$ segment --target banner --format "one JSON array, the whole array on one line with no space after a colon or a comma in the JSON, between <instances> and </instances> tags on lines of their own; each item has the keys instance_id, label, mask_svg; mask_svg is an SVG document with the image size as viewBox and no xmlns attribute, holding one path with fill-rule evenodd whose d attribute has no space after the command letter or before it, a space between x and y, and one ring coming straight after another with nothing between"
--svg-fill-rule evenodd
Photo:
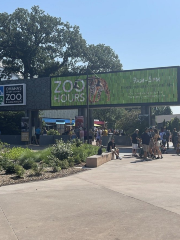
<instances>
[{"instance_id":1,"label":"banner","mask_svg":"<svg viewBox=\"0 0 180 240\"><path fill-rule=\"evenodd\" d=\"M80 127L84 128L84 117L82 116L75 116L75 128L80 128Z\"/></svg>"},{"instance_id":2,"label":"banner","mask_svg":"<svg viewBox=\"0 0 180 240\"><path fill-rule=\"evenodd\" d=\"M143 103L173 103L178 102L177 77L177 67L171 67L167 68L163 68L149 69L138 70L124 71L109 73L103 73L95 75L88 75L89 95L89 106L95 106L103 105L110 106L119 104L121 105L125 104L129 105L134 104L140 105ZM72 106L76 107L87 104L87 99L86 84L87 80L85 75L80 76L58 77L51 77L51 107Z\"/></svg>"}]
</instances>

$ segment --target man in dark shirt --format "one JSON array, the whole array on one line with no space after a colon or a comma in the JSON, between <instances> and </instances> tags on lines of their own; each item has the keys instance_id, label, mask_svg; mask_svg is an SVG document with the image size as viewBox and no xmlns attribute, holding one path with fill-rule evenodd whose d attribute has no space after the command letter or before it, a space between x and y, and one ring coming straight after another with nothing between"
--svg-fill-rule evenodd
<instances>
[{"instance_id":1,"label":"man in dark shirt","mask_svg":"<svg viewBox=\"0 0 180 240\"><path fill-rule=\"evenodd\" d=\"M164 127L165 132L166 136L167 149L169 149L169 141L170 135L170 131L165 128L167 127Z\"/></svg>"},{"instance_id":2,"label":"man in dark shirt","mask_svg":"<svg viewBox=\"0 0 180 240\"><path fill-rule=\"evenodd\" d=\"M150 129L146 128L144 133L142 135L142 145L144 152L144 157L146 161L147 159L147 153L149 150L150 137L148 133L148 130Z\"/></svg>"},{"instance_id":3,"label":"man in dark shirt","mask_svg":"<svg viewBox=\"0 0 180 240\"><path fill-rule=\"evenodd\" d=\"M121 160L122 159L119 155L119 149L115 147L115 144L114 139L110 139L112 140L108 143L107 150L109 152L111 152L116 155L116 158Z\"/></svg>"},{"instance_id":4,"label":"man in dark shirt","mask_svg":"<svg viewBox=\"0 0 180 240\"><path fill-rule=\"evenodd\" d=\"M139 131L137 128L134 133L131 135L132 147L132 156L136 156L136 151L138 148L138 139L139 141L138 135Z\"/></svg>"}]
</instances>

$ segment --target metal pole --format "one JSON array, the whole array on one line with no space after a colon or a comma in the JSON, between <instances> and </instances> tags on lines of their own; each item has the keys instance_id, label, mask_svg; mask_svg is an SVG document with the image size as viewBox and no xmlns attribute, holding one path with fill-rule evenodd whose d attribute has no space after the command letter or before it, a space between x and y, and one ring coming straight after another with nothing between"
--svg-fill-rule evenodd
<instances>
[{"instance_id":1,"label":"metal pole","mask_svg":"<svg viewBox=\"0 0 180 240\"><path fill-rule=\"evenodd\" d=\"M148 106L148 111L149 117L148 121L149 119L149 126L151 126L151 108L152 107Z\"/></svg>"},{"instance_id":2,"label":"metal pole","mask_svg":"<svg viewBox=\"0 0 180 240\"><path fill-rule=\"evenodd\" d=\"M86 84L87 98L87 142L89 145L89 88L88 84L89 86L88 81L88 65L87 68L87 79Z\"/></svg>"}]
</instances>

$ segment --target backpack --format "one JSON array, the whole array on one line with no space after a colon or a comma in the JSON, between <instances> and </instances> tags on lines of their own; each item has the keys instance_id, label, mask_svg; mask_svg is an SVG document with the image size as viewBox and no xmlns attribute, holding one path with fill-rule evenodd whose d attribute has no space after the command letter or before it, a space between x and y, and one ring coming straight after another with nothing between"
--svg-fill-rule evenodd
<instances>
[{"instance_id":1,"label":"backpack","mask_svg":"<svg viewBox=\"0 0 180 240\"><path fill-rule=\"evenodd\" d=\"M163 138L164 139L166 139L166 133L164 133Z\"/></svg>"},{"instance_id":2,"label":"backpack","mask_svg":"<svg viewBox=\"0 0 180 240\"><path fill-rule=\"evenodd\" d=\"M98 154L96 155L102 155L102 148L101 146L98 150Z\"/></svg>"},{"instance_id":3,"label":"backpack","mask_svg":"<svg viewBox=\"0 0 180 240\"><path fill-rule=\"evenodd\" d=\"M168 131L166 131L166 138L168 139L170 135L170 132Z\"/></svg>"}]
</instances>

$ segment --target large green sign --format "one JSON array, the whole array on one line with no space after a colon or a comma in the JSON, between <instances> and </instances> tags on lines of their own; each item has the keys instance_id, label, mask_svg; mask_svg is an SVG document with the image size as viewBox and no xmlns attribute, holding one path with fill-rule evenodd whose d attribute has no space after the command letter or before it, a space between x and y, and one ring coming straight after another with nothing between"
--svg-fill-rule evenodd
<instances>
[{"instance_id":1,"label":"large green sign","mask_svg":"<svg viewBox=\"0 0 180 240\"><path fill-rule=\"evenodd\" d=\"M97 106L100 105L125 105L123 104L132 105L140 105L146 103L154 104L163 103L174 103L178 101L177 81L177 67L171 67L167 68L163 68L149 69L125 71L109 73L105 73L94 75L88 75L89 91L89 104ZM60 77L51 77L51 107L65 107L86 105L87 101L86 84L87 80L85 75L80 76Z\"/></svg>"}]
</instances>

